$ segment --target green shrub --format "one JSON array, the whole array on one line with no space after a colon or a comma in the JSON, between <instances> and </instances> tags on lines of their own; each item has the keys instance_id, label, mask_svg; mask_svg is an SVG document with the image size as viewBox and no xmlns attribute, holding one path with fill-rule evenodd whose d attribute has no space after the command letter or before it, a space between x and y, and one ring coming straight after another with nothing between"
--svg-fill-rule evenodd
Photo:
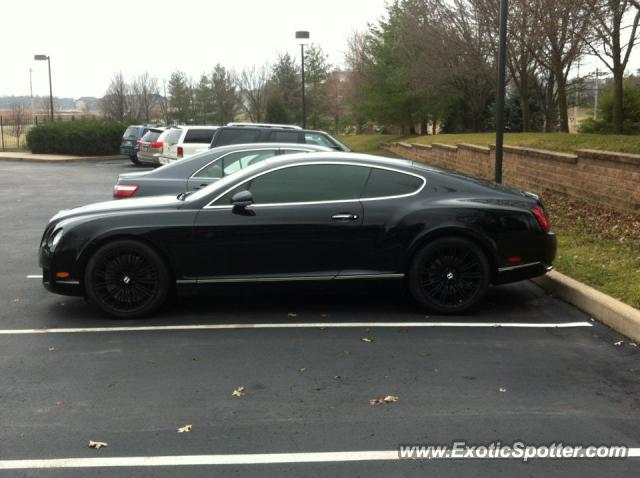
<instances>
[{"instance_id":1,"label":"green shrub","mask_svg":"<svg viewBox=\"0 0 640 478\"><path fill-rule=\"evenodd\" d=\"M119 153L119 148L126 125L118 122L110 121L83 120L79 121L58 122L48 123L33 127L27 134L27 144L32 153L49 154L94 155L110 155Z\"/></svg>"},{"instance_id":2,"label":"green shrub","mask_svg":"<svg viewBox=\"0 0 640 478\"><path fill-rule=\"evenodd\" d=\"M636 134L640 132L640 87L635 82L627 80L624 84L623 89L623 131L627 134ZM580 125L580 132L587 133L612 133L613 109L613 96L612 91L608 91L603 94L598 109L598 120L588 119L582 121Z\"/></svg>"}]
</instances>

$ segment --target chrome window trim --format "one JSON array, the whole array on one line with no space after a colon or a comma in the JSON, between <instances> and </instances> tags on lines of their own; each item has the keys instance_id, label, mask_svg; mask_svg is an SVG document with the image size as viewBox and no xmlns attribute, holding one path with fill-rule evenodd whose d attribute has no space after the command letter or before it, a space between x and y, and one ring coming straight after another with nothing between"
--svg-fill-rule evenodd
<instances>
[{"instance_id":1,"label":"chrome window trim","mask_svg":"<svg viewBox=\"0 0 640 478\"><path fill-rule=\"evenodd\" d=\"M232 209L233 205L212 205L219 199L230 191L260 176L283 169L299 166L320 165L347 165L381 169L395 172L415 177L422 180L422 185L412 193L399 195L369 198L362 198L338 200L299 202L270 203L260 204L253 204L249 207L267 207L323 204L376 201L409 197L419 194L424 188L427 182L426 178L418 174L413 173L386 166L372 165L350 161L339 161L308 161L295 163L260 172L229 188L217 196L202 209Z\"/></svg>"},{"instance_id":2,"label":"chrome window trim","mask_svg":"<svg viewBox=\"0 0 640 478\"><path fill-rule=\"evenodd\" d=\"M196 178L196 175L202 170L206 168L210 165L217 161L222 160L226 157L231 154L246 152L255 151L269 151L273 150L277 153L273 155L278 157L278 152L281 148L268 148L254 148L243 150L237 150L231 151L213 160L202 167L192 174L188 179ZM220 177L206 177L202 176L201 179L221 179L224 175Z\"/></svg>"}]
</instances>

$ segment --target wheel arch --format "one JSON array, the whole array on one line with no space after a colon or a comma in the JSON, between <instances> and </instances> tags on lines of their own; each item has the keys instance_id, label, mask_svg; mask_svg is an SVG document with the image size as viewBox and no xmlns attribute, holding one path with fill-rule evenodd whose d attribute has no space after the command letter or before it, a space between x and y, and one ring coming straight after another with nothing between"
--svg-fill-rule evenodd
<instances>
[{"instance_id":1,"label":"wheel arch","mask_svg":"<svg viewBox=\"0 0 640 478\"><path fill-rule=\"evenodd\" d=\"M95 239L86 244L79 253L77 261L78 275L79 280L84 293L87 294L84 290L85 284L84 277L87 265L90 259L100 248L109 243L119 240L129 240L138 242L147 246L157 253L163 262L167 270L169 276L171 288L175 289L175 272L166 252L151 241L143 236L122 232L116 232L116 233L103 236Z\"/></svg>"},{"instance_id":2,"label":"wheel arch","mask_svg":"<svg viewBox=\"0 0 640 478\"><path fill-rule=\"evenodd\" d=\"M460 226L444 226L439 228L426 231L414 239L410 245L403 268L406 275L415 255L427 244L431 241L445 237L453 237L466 239L475 244L484 252L489 263L491 271L491 281L493 282L497 276L498 262L498 258L497 247L494 241L489 237L476 230Z\"/></svg>"}]
</instances>

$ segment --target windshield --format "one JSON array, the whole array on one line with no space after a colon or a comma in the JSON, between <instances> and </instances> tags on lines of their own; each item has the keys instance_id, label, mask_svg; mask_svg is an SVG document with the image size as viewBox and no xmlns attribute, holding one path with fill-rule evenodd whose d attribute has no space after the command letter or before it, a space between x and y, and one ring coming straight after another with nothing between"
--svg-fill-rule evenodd
<instances>
[{"instance_id":1,"label":"windshield","mask_svg":"<svg viewBox=\"0 0 640 478\"><path fill-rule=\"evenodd\" d=\"M149 130L141 139L142 142L152 142L156 141L163 132L164 131L158 130Z\"/></svg>"}]
</instances>

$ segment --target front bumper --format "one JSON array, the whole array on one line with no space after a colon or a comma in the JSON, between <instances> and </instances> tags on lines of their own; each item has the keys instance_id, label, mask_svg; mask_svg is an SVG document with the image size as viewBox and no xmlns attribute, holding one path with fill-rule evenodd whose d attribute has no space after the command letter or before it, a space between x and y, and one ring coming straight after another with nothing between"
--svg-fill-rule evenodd
<instances>
[{"instance_id":1,"label":"front bumper","mask_svg":"<svg viewBox=\"0 0 640 478\"><path fill-rule=\"evenodd\" d=\"M39 253L39 264L42 269L43 285L47 290L53 293L72 296L80 296L84 295L84 290L80 282L74 273L68 278L64 279L60 279L55 276L55 272L61 270L69 270L60 262L65 262L58 259L48 250L46 246L41 246Z\"/></svg>"}]
</instances>

